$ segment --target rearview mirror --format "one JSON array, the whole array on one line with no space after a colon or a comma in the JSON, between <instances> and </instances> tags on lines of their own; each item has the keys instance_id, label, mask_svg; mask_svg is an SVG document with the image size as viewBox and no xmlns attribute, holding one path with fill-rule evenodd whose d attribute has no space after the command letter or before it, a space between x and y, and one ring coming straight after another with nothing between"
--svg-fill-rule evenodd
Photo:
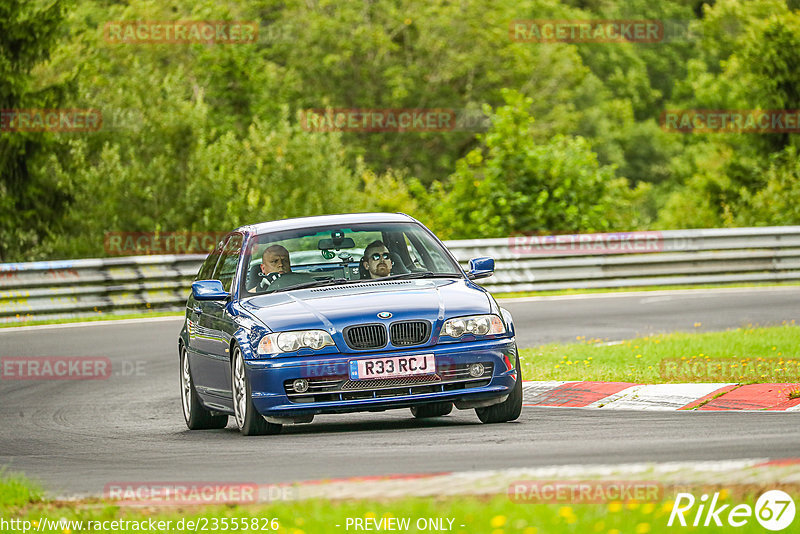
<instances>
[{"instance_id":1,"label":"rearview mirror","mask_svg":"<svg viewBox=\"0 0 800 534\"><path fill-rule=\"evenodd\" d=\"M335 246L333 239L328 238L326 239L320 239L318 245L318 250L329 250L333 249L337 250L355 248L355 244L353 238L343 238L339 244Z\"/></svg>"},{"instance_id":2,"label":"rearview mirror","mask_svg":"<svg viewBox=\"0 0 800 534\"><path fill-rule=\"evenodd\" d=\"M490 257L481 257L472 259L469 262L469 270L467 274L468 278L472 280L489 277L493 275L495 264L494 259Z\"/></svg>"},{"instance_id":3,"label":"rearview mirror","mask_svg":"<svg viewBox=\"0 0 800 534\"><path fill-rule=\"evenodd\" d=\"M225 291L221 281L217 280L203 280L201 281L196 281L192 283L192 292L194 299L202 301L214 301L225 300L229 297L229 293Z\"/></svg>"}]
</instances>

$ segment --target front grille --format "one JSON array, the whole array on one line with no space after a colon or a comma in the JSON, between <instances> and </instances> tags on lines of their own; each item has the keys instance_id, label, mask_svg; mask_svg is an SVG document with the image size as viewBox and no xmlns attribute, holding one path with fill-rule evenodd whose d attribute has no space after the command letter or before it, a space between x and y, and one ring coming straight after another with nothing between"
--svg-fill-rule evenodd
<instances>
[{"instance_id":1,"label":"front grille","mask_svg":"<svg viewBox=\"0 0 800 534\"><path fill-rule=\"evenodd\" d=\"M405 321L392 323L390 327L390 335L393 346L410 346L422 344L426 342L430 336L431 328L430 324L426 321Z\"/></svg>"},{"instance_id":2,"label":"front grille","mask_svg":"<svg viewBox=\"0 0 800 534\"><path fill-rule=\"evenodd\" d=\"M425 375L405 377L385 379L351 380L346 381L340 385L341 389L345 390L364 389L368 389L384 387L403 386L421 384L441 381L441 376L435 375Z\"/></svg>"},{"instance_id":3,"label":"front grille","mask_svg":"<svg viewBox=\"0 0 800 534\"><path fill-rule=\"evenodd\" d=\"M385 327L381 324L368 324L348 327L344 329L343 333L345 341L350 348L358 350L371 349L378 349L387 345L387 335Z\"/></svg>"},{"instance_id":4,"label":"front grille","mask_svg":"<svg viewBox=\"0 0 800 534\"><path fill-rule=\"evenodd\" d=\"M290 401L298 403L341 401L388 397L407 396L487 386L490 382L493 372L493 363L483 361L485 373L479 377L471 377L466 364L455 365L444 363L437 366L437 374L384 379L350 380L348 376L338 375L308 379L309 389L302 393L295 392L292 380L286 380L283 386Z\"/></svg>"}]
</instances>

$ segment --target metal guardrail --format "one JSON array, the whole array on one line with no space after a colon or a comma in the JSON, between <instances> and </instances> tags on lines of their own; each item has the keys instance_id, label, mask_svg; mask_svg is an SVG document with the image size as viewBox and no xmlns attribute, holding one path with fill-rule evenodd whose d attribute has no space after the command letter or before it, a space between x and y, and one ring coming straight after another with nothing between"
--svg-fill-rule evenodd
<instances>
[{"instance_id":1,"label":"metal guardrail","mask_svg":"<svg viewBox=\"0 0 800 534\"><path fill-rule=\"evenodd\" d=\"M496 275L481 283L494 292L511 292L548 290L628 287L660 285L690 285L728 283L775 282L800 279L800 226L722 229L675 230L659 232L636 232L609 234L589 234L570 236L519 237L447 242L448 246L461 262L480 255L493 256L496 261Z\"/></svg>"},{"instance_id":2,"label":"metal guardrail","mask_svg":"<svg viewBox=\"0 0 800 534\"><path fill-rule=\"evenodd\" d=\"M800 226L634 232L561 236L517 236L508 238L450 241L445 243L464 266L473 257L490 256L496 259L496 275L480 282L495 293L566 289L632 287L654 285L673 285L800 280ZM0 323L16 323L34 319L53 319L129 313L145 310L178 311L184 307L190 284L205 256L195 254L128 257L6 264L0 264Z\"/></svg>"},{"instance_id":3,"label":"metal guardrail","mask_svg":"<svg viewBox=\"0 0 800 534\"><path fill-rule=\"evenodd\" d=\"M182 309L187 298L191 280L195 277L205 255L167 255L0 264L0 323L86 317L147 311L176 311Z\"/></svg>"}]
</instances>

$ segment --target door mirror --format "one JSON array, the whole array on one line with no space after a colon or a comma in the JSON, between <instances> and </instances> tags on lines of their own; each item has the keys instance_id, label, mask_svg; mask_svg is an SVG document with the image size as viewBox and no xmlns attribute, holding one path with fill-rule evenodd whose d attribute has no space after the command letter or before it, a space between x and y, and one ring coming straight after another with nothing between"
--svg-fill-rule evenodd
<instances>
[{"instance_id":1,"label":"door mirror","mask_svg":"<svg viewBox=\"0 0 800 534\"><path fill-rule=\"evenodd\" d=\"M192 292L194 299L202 301L216 301L225 300L229 297L229 293L224 290L221 280L203 280L201 281L196 281L192 283Z\"/></svg>"},{"instance_id":2,"label":"door mirror","mask_svg":"<svg viewBox=\"0 0 800 534\"><path fill-rule=\"evenodd\" d=\"M467 274L468 278L472 280L489 277L493 275L495 264L494 259L489 257L472 258L469 262L469 270Z\"/></svg>"}]
</instances>

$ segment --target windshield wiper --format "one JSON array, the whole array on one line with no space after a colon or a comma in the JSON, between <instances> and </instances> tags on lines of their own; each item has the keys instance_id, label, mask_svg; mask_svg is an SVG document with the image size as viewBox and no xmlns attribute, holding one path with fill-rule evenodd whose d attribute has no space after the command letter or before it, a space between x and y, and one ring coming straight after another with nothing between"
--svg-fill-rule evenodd
<instances>
[{"instance_id":1,"label":"windshield wiper","mask_svg":"<svg viewBox=\"0 0 800 534\"><path fill-rule=\"evenodd\" d=\"M269 291L266 293L273 293L291 290L301 289L334 285L345 284L352 281L344 278L333 279L317 280L293 285L276 289L273 291Z\"/></svg>"},{"instance_id":2,"label":"windshield wiper","mask_svg":"<svg viewBox=\"0 0 800 534\"><path fill-rule=\"evenodd\" d=\"M383 280L413 279L419 278L462 278L461 275L453 273L435 273L431 271L422 271L420 272L412 272L393 275L380 279Z\"/></svg>"},{"instance_id":3,"label":"windshield wiper","mask_svg":"<svg viewBox=\"0 0 800 534\"><path fill-rule=\"evenodd\" d=\"M376 279L359 279L353 280L342 278L319 280L306 282L269 291L265 294L294 290L335 285L340 285L365 283L389 280L427 278L461 278L460 275L453 273L436 273L429 271L423 271L421 272L413 272L398 274Z\"/></svg>"}]
</instances>

